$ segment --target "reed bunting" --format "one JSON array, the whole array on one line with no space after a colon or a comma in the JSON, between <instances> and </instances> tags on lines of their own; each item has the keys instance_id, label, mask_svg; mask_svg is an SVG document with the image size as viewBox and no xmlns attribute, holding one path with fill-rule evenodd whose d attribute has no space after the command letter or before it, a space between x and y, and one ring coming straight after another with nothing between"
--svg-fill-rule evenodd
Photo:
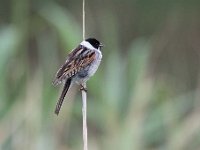
<instances>
[{"instance_id":1,"label":"reed bunting","mask_svg":"<svg viewBox=\"0 0 200 150\"><path fill-rule=\"evenodd\" d=\"M94 38L88 38L80 43L78 46L69 53L65 62L57 72L54 80L53 83L55 86L63 82L65 82L62 92L56 106L55 110L55 114L57 114L58 115L62 105L65 96L70 86L70 85L75 83L79 85L80 85L81 89L87 91L87 89L85 89L84 84L90 77L94 75L94 74L97 70L100 64L102 57L101 49L103 45L97 40Z\"/></svg>"}]
</instances>

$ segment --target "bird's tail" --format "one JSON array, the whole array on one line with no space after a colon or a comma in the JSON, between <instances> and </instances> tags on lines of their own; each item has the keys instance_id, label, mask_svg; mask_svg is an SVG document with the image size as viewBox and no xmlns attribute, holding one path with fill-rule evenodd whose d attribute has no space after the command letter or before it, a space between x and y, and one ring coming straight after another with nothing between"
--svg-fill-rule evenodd
<instances>
[{"instance_id":1,"label":"bird's tail","mask_svg":"<svg viewBox=\"0 0 200 150\"><path fill-rule=\"evenodd\" d=\"M68 78L70 79L66 79L68 80L66 81L64 86L60 97L57 103L55 110L55 114L58 115L61 108L62 104L64 100L64 98L71 84L71 78Z\"/></svg>"}]
</instances>

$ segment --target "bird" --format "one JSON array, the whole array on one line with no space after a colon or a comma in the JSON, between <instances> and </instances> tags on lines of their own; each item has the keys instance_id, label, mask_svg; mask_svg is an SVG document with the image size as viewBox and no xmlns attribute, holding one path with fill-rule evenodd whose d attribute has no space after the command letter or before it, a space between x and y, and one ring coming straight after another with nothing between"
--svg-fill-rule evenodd
<instances>
[{"instance_id":1,"label":"bird","mask_svg":"<svg viewBox=\"0 0 200 150\"><path fill-rule=\"evenodd\" d=\"M56 115L58 115L60 111L63 102L66 94L68 90L72 84L77 84L81 87L80 90L85 90L83 91L87 92L87 90L84 86L84 85L90 78L90 77L94 75L98 68L101 62L102 58L102 54L101 49L104 46L97 39L93 38L88 38L84 40L78 45L78 46L69 53L64 64L63 64L57 72L53 81L53 85L56 86L64 82L64 86L58 101L56 105L55 112Z\"/></svg>"}]
</instances>

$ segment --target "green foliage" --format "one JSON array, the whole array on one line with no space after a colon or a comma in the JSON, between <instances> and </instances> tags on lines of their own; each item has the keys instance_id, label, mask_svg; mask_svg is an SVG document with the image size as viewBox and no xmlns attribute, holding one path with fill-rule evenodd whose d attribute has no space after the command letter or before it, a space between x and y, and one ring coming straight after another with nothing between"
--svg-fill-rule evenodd
<instances>
[{"instance_id":1,"label":"green foliage","mask_svg":"<svg viewBox=\"0 0 200 150\"><path fill-rule=\"evenodd\" d=\"M198 150L200 146L199 141L200 133L199 112L199 64L199 37L198 33L200 24L199 19L199 11L193 1L189 7L189 2L179 5L178 1L149 1L145 0L135 1L126 1L122 4L118 1L94 1L88 0L86 4L86 35L97 37L105 46L102 51L103 55L102 63L96 74L88 83L88 123L89 149L122 150L187 150ZM39 150L70 149L82 149L82 118L81 109L82 105L80 93L77 87L72 87L66 98L59 116L54 115L54 108L62 87L53 87L51 83L58 68L64 62L68 52L82 40L81 25L81 3L73 1L32 1L24 0L18 1L3 2L2 6L10 9L2 17L0 28L0 143L0 149L7 150L28 150L35 149ZM189 13L183 8L188 8Z\"/></svg>"}]
</instances>

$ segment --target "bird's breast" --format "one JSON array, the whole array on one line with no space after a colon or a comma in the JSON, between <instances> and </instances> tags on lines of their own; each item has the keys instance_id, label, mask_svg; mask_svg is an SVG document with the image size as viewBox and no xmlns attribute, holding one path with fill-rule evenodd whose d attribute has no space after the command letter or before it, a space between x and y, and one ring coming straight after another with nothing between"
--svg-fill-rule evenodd
<instances>
[{"instance_id":1,"label":"bird's breast","mask_svg":"<svg viewBox=\"0 0 200 150\"><path fill-rule=\"evenodd\" d=\"M94 61L93 61L89 67L88 74L89 77L94 75L94 74L97 70L100 64L102 57L102 55L100 51L95 51L96 57Z\"/></svg>"},{"instance_id":2,"label":"bird's breast","mask_svg":"<svg viewBox=\"0 0 200 150\"><path fill-rule=\"evenodd\" d=\"M74 78L74 81L78 84L80 84L86 82L90 77L94 75L98 68L100 64L102 57L102 55L100 51L95 51L96 56L94 61L92 63L82 70L78 72Z\"/></svg>"}]
</instances>

